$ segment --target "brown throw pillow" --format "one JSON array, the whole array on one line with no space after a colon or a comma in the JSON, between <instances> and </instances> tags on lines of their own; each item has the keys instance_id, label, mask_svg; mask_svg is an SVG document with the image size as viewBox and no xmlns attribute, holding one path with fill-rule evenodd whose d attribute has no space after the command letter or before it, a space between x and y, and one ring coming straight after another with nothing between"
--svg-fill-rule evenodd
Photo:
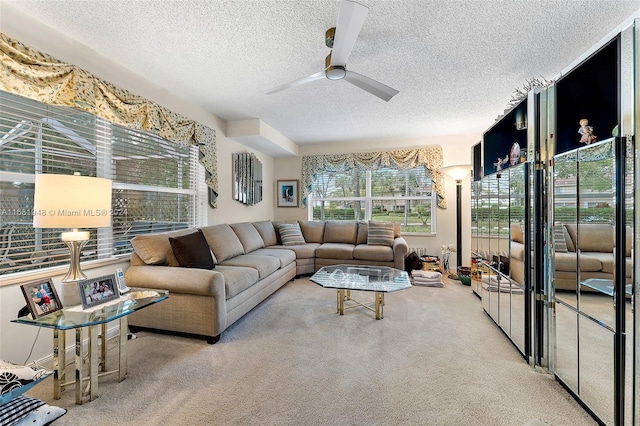
<instances>
[{"instance_id":1,"label":"brown throw pillow","mask_svg":"<svg viewBox=\"0 0 640 426\"><path fill-rule=\"evenodd\" d=\"M181 267L207 269L214 269L215 265L211 253L210 249L204 236L199 228L195 233L173 238L170 237L169 240L173 253Z\"/></svg>"}]
</instances>

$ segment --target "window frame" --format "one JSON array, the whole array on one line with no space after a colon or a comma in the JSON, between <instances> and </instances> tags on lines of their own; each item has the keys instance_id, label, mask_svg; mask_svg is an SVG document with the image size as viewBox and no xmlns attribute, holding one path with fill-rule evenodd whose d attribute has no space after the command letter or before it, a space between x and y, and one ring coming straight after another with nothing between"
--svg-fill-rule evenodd
<instances>
[{"instance_id":1,"label":"window frame","mask_svg":"<svg viewBox=\"0 0 640 426\"><path fill-rule=\"evenodd\" d=\"M317 197L313 195L313 189L309 195L307 205L307 216L308 220L315 220L313 216L315 202L320 202L324 201L329 202L344 201L364 203L365 218L361 220L369 221L372 220L373 208L374 201L400 201L429 200L430 204L431 232L408 232L402 230L405 225L401 223L401 235L406 236L435 236L437 232L436 221L437 203L435 190L431 187L430 196L372 196L372 170L365 170L365 196L341 197ZM323 171L323 173L342 173L349 172L349 170L339 172ZM388 168L392 171L397 169ZM399 169L402 170L413 170L411 169ZM378 172L383 169L377 169Z\"/></svg>"}]
</instances>

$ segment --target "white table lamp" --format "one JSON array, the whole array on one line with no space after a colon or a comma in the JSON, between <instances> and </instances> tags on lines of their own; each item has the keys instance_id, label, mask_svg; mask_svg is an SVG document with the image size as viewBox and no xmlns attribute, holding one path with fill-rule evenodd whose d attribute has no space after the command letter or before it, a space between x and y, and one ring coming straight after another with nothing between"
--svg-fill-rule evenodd
<instances>
[{"instance_id":1,"label":"white table lamp","mask_svg":"<svg viewBox=\"0 0 640 426\"><path fill-rule=\"evenodd\" d=\"M81 250L90 238L90 232L78 229L87 228L109 227L111 223L111 194L112 183L109 179L71 175L45 174L36 174L34 196L33 227L39 228L73 229L61 234L61 238L70 250L70 265L69 270L63 278L61 283L73 283L86 278L80 267L80 260ZM78 290L75 288L65 292L63 288L61 293L62 304L66 304L64 293L75 295L79 302Z\"/></svg>"}]
</instances>

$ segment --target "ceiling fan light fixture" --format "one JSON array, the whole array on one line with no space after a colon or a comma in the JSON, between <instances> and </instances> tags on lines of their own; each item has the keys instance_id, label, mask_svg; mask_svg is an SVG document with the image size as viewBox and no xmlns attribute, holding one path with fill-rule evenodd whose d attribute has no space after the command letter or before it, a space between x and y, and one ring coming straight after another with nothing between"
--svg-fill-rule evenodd
<instances>
[{"instance_id":1,"label":"ceiling fan light fixture","mask_svg":"<svg viewBox=\"0 0 640 426\"><path fill-rule=\"evenodd\" d=\"M345 67L341 66L329 66L325 71L326 78L330 80L339 80L344 78L346 74L346 71Z\"/></svg>"}]
</instances>

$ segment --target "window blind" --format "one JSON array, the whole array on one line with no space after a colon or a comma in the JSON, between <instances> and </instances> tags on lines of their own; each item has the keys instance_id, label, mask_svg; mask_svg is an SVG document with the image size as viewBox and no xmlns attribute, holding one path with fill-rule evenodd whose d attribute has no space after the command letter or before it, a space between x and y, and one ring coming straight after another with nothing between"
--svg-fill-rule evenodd
<instances>
[{"instance_id":1,"label":"window blind","mask_svg":"<svg viewBox=\"0 0 640 426\"><path fill-rule=\"evenodd\" d=\"M110 228L90 229L91 238L83 250L81 260L103 259L131 252L130 239L137 234L170 230L194 226L197 222L198 174L197 149L187 144L176 144L148 133L119 126L80 110L48 105L0 91L0 275L68 263L70 253L60 239L61 229L37 229L32 226L32 214L35 173L74 174L113 179L112 202L112 224Z\"/></svg>"}]
</instances>

